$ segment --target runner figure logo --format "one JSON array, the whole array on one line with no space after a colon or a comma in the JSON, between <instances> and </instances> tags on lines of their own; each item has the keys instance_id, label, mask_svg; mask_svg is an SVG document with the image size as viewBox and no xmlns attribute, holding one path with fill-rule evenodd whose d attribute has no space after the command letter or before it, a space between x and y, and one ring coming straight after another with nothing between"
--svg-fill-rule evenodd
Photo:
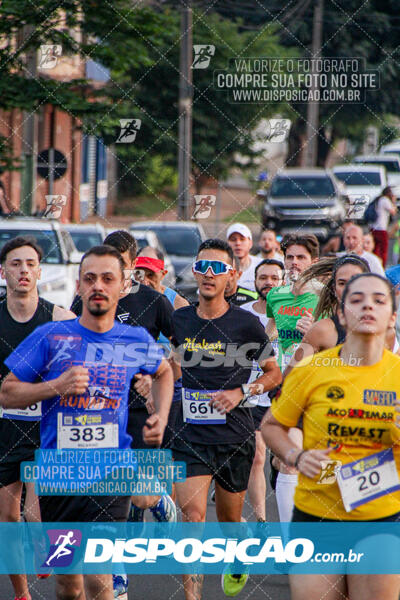
<instances>
[{"instance_id":1,"label":"runner figure logo","mask_svg":"<svg viewBox=\"0 0 400 600\"><path fill-rule=\"evenodd\" d=\"M291 121L288 119L269 119L268 122L269 127L267 133L267 141L277 143L283 142L287 139L291 125Z\"/></svg>"},{"instance_id":2,"label":"runner figure logo","mask_svg":"<svg viewBox=\"0 0 400 600\"><path fill-rule=\"evenodd\" d=\"M63 208L66 204L68 198L64 195L46 195L46 209L44 215L45 218L59 219L62 213Z\"/></svg>"},{"instance_id":3,"label":"runner figure logo","mask_svg":"<svg viewBox=\"0 0 400 600\"><path fill-rule=\"evenodd\" d=\"M216 205L216 196L212 195L196 195L194 196L196 207L192 216L192 219L206 219L210 215L212 207Z\"/></svg>"},{"instance_id":4,"label":"runner figure logo","mask_svg":"<svg viewBox=\"0 0 400 600\"><path fill-rule=\"evenodd\" d=\"M215 53L215 45L193 45L194 59L191 68L194 69L205 69L209 66L211 58Z\"/></svg>"},{"instance_id":5,"label":"runner figure logo","mask_svg":"<svg viewBox=\"0 0 400 600\"><path fill-rule=\"evenodd\" d=\"M40 47L41 55L39 64L39 68L46 69L52 69L56 66L58 62L58 58L62 55L62 45L41 45Z\"/></svg>"},{"instance_id":6,"label":"runner figure logo","mask_svg":"<svg viewBox=\"0 0 400 600\"><path fill-rule=\"evenodd\" d=\"M357 194L347 193L348 200L346 212L346 219L362 219L365 211L371 200L370 195L366 194Z\"/></svg>"},{"instance_id":7,"label":"runner figure logo","mask_svg":"<svg viewBox=\"0 0 400 600\"><path fill-rule=\"evenodd\" d=\"M137 133L141 127L141 119L120 119L120 133L115 143L129 143L133 142L136 138Z\"/></svg>"},{"instance_id":8,"label":"runner figure logo","mask_svg":"<svg viewBox=\"0 0 400 600\"><path fill-rule=\"evenodd\" d=\"M45 560L42 567L66 567L72 564L75 551L76 548L80 546L82 538L82 534L80 530L72 529L52 529L46 531L50 541L50 547L47 558Z\"/></svg>"},{"instance_id":9,"label":"runner figure logo","mask_svg":"<svg viewBox=\"0 0 400 600\"><path fill-rule=\"evenodd\" d=\"M60 361L67 360L71 359L72 355L72 351L77 350L77 343L79 346L79 339L78 341L72 336L68 336L57 339L54 349L56 351L54 355L48 363L46 368L48 368L54 363Z\"/></svg>"},{"instance_id":10,"label":"runner figure logo","mask_svg":"<svg viewBox=\"0 0 400 600\"><path fill-rule=\"evenodd\" d=\"M341 461L329 460L321 461L321 471L319 479L317 482L319 484L331 484L335 483L338 472L340 469L342 464Z\"/></svg>"}]
</instances>

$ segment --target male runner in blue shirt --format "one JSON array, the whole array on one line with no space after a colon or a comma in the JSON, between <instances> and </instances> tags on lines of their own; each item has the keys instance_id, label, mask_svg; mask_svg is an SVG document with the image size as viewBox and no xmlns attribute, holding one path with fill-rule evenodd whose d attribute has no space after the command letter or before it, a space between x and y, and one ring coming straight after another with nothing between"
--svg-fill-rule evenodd
<instances>
[{"instance_id":1,"label":"male runner in blue shirt","mask_svg":"<svg viewBox=\"0 0 400 600\"><path fill-rule=\"evenodd\" d=\"M11 372L4 381L0 393L0 405L6 408L24 408L32 403L43 402L43 414L41 422L41 448L85 448L85 441L88 448L107 448L124 449L130 447L131 439L127 432L128 393L131 379L137 374L150 374L154 377L153 392L155 411L147 420L143 430L144 441L153 446L160 445L166 425L173 392L173 380L171 368L165 359L161 358L153 339L143 328L115 323L115 313L119 297L124 284L123 261L118 251L108 246L97 246L88 251L80 261L79 292L83 300L82 316L75 320L44 324L27 337L8 358L6 363ZM42 520L46 522L107 521L126 521L131 497L117 496L70 496L45 496L40 498ZM85 575L87 600L113 600L112 575ZM85 597L83 575L57 575L57 599L64 600L73 597ZM96 424L88 427L93 430L90 435L82 434L76 424L76 417L96 417Z\"/></svg>"}]
</instances>

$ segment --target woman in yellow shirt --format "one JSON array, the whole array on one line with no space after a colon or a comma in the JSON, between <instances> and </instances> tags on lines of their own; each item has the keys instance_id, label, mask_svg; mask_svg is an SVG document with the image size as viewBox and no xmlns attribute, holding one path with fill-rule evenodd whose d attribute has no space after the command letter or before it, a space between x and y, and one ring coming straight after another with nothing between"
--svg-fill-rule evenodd
<instances>
[{"instance_id":1,"label":"woman in yellow shirt","mask_svg":"<svg viewBox=\"0 0 400 600\"><path fill-rule=\"evenodd\" d=\"M398 475L400 468L400 431L395 424L395 407L400 389L400 358L384 348L386 331L395 323L395 302L393 288L385 278L371 273L362 273L349 280L342 295L339 317L347 332L345 343L306 358L297 365L285 380L280 397L273 404L262 425L262 432L265 442L279 458L299 470L299 480L294 499L293 521L400 521L400 487ZM341 600L348 594L349 600L398 600L400 589L400 576L394 575L290 575L292 600ZM303 449L299 450L289 438L287 430L295 425L303 417ZM369 464L374 465L374 472L378 472L367 485L353 486L347 477L360 477L360 472L368 474ZM329 461L342 469L333 482L325 484L323 467ZM390 462L392 477L380 477L380 469L388 466L386 461Z\"/></svg>"}]
</instances>

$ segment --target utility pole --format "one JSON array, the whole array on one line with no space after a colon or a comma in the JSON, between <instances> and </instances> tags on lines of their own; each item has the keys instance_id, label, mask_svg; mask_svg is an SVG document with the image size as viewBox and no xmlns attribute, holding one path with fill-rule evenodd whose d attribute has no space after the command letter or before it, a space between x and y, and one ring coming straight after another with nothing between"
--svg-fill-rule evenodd
<instances>
[{"instance_id":1,"label":"utility pole","mask_svg":"<svg viewBox=\"0 0 400 600\"><path fill-rule=\"evenodd\" d=\"M306 166L311 167L316 166L317 162L319 118L319 102L315 101L309 101L307 107L306 149ZM314 8L313 19L313 26L311 59L318 59L321 55L323 24L323 18L324 0L317 0ZM319 89L319 85L315 85L313 76L313 84L310 90L314 95L315 90ZM311 74L315 75L313 69Z\"/></svg>"},{"instance_id":2,"label":"utility pole","mask_svg":"<svg viewBox=\"0 0 400 600\"><path fill-rule=\"evenodd\" d=\"M24 121L22 135L22 153L24 157L24 168L21 203L20 207L25 214L31 214L34 207L34 198L36 187L36 164L38 149L38 137L37 133L38 129L37 115L36 110L24 111ZM37 48L29 48L26 53L26 68L25 73L27 80L37 78ZM25 26L23 33L24 42L30 38L34 30L33 26Z\"/></svg>"},{"instance_id":3,"label":"utility pole","mask_svg":"<svg viewBox=\"0 0 400 600\"><path fill-rule=\"evenodd\" d=\"M178 215L180 219L187 220L189 215L190 197L191 151L192 153L192 99L193 95L192 82L192 10L190 0L183 0L184 5L182 9L181 22L180 68L179 101L179 139L178 162L179 185L178 194Z\"/></svg>"}]
</instances>

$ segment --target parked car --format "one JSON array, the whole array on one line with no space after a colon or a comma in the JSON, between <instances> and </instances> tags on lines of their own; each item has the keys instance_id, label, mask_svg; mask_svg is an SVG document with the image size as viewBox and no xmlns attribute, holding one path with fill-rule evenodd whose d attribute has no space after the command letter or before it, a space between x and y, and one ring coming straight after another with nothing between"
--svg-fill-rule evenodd
<instances>
[{"instance_id":1,"label":"parked car","mask_svg":"<svg viewBox=\"0 0 400 600\"><path fill-rule=\"evenodd\" d=\"M101 245L106 235L104 227L100 224L69 224L65 225L65 229L69 232L78 251L84 253L92 247L97 245Z\"/></svg>"},{"instance_id":2,"label":"parked car","mask_svg":"<svg viewBox=\"0 0 400 600\"><path fill-rule=\"evenodd\" d=\"M400 200L400 154L390 153L383 153L385 154L356 156L353 161L355 163L369 165L380 165L385 167L388 183L391 187L395 195L398 203Z\"/></svg>"},{"instance_id":3,"label":"parked car","mask_svg":"<svg viewBox=\"0 0 400 600\"><path fill-rule=\"evenodd\" d=\"M262 209L262 221L265 228L272 229L282 234L293 233L312 233L321 239L325 239L339 228L345 218L346 212L346 198L339 183L335 178L331 171L323 169L311 169L289 168L279 172L272 181Z\"/></svg>"},{"instance_id":4,"label":"parked car","mask_svg":"<svg viewBox=\"0 0 400 600\"><path fill-rule=\"evenodd\" d=\"M77 251L68 231L57 221L27 217L17 217L0 220L0 248L9 240L18 236L33 236L44 252L41 264L42 275L38 283L39 294L47 300L65 308L69 308L74 297L81 253ZM0 290L4 295L6 287L6 282L0 278Z\"/></svg>"},{"instance_id":5,"label":"parked car","mask_svg":"<svg viewBox=\"0 0 400 600\"><path fill-rule=\"evenodd\" d=\"M147 230L142 230L138 229L130 232L134 235L139 250L146 246L150 246L162 252L164 256L164 264L165 268L168 272L163 280L163 284L174 289L176 282L176 276L174 267L170 258L165 248L158 237L153 231Z\"/></svg>"},{"instance_id":6,"label":"parked car","mask_svg":"<svg viewBox=\"0 0 400 600\"><path fill-rule=\"evenodd\" d=\"M200 224L180 221L166 222L154 222L148 221L131 225L130 230L136 235L136 230L150 230L156 233L166 250L175 269L176 279L176 290L190 301L196 300L197 296L197 284L192 272L192 265L199 246L206 238L205 232Z\"/></svg>"},{"instance_id":7,"label":"parked car","mask_svg":"<svg viewBox=\"0 0 400 600\"><path fill-rule=\"evenodd\" d=\"M381 146L380 150L379 151L380 154L388 154L386 153L392 154L396 154L400 155L400 139L396 139L394 140L393 140L389 143Z\"/></svg>"},{"instance_id":8,"label":"parked car","mask_svg":"<svg viewBox=\"0 0 400 600\"><path fill-rule=\"evenodd\" d=\"M366 208L371 201L381 193L384 188L388 185L388 181L385 167L377 165L348 164L350 165L336 165L333 169L335 176L346 185L347 193L349 200L348 217L357 220L362 220Z\"/></svg>"}]
</instances>

